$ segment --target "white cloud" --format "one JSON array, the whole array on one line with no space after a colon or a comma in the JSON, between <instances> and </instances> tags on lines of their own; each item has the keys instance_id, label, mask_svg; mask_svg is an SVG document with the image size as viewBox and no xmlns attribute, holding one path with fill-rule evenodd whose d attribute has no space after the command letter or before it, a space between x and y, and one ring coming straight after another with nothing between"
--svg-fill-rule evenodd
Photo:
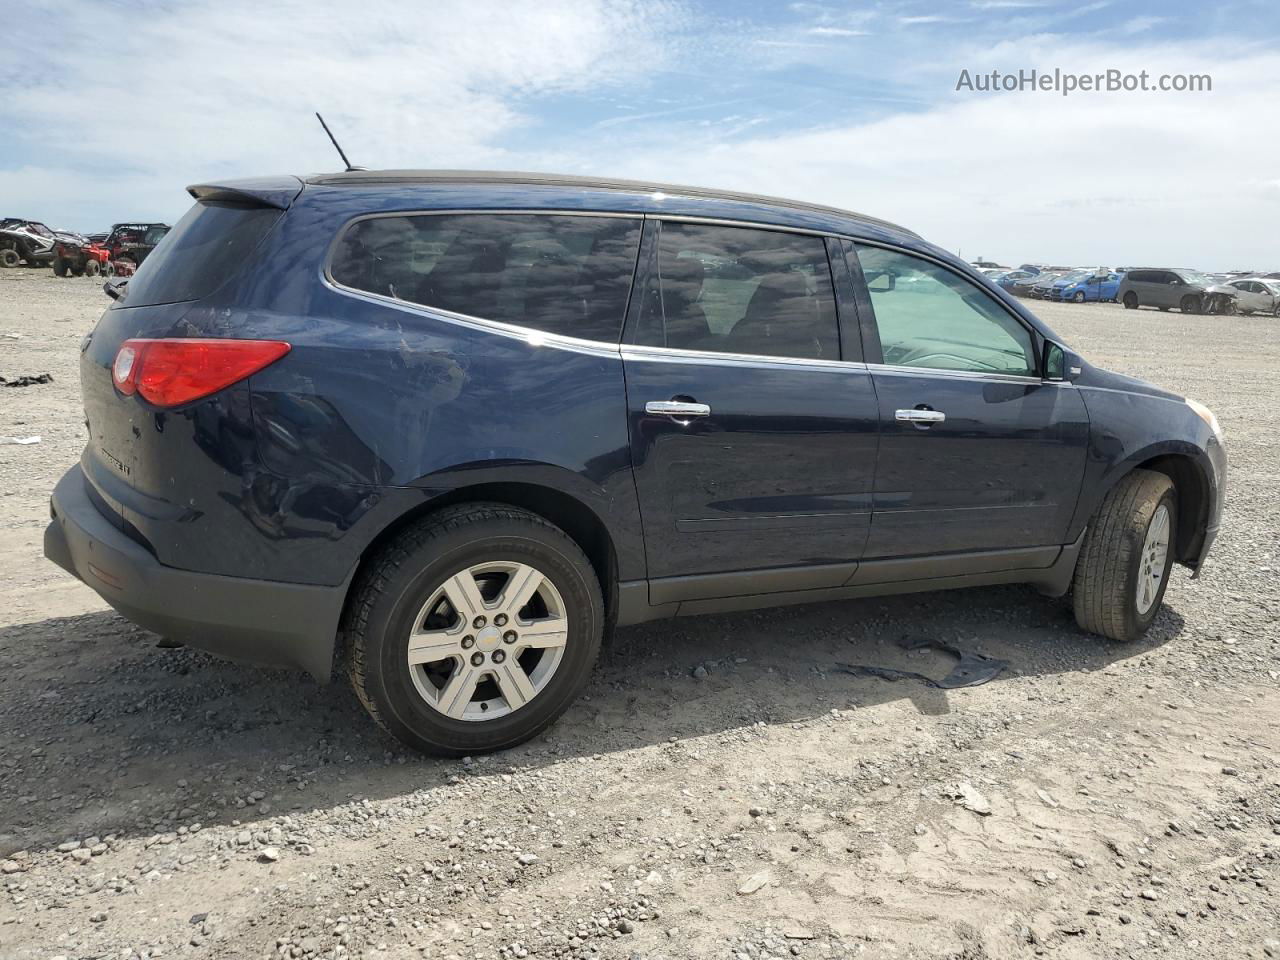
<instances>
[{"instance_id":1,"label":"white cloud","mask_svg":"<svg viewBox=\"0 0 1280 960\"><path fill-rule=\"evenodd\" d=\"M0 101L0 127L17 131L24 155L41 158L26 171L7 170L0 178L0 209L30 209L25 198L41 198L40 216L59 220L59 210L103 210L124 185L153 184L129 199L137 204L159 203L159 191L181 203L180 186L209 177L334 168L338 161L311 112L321 110L355 163L374 161L385 166L502 166L508 163L502 143L526 122L525 105L540 98L603 89L641 75L659 60L651 22L670 24L676 12L662 4L638 0L503 2L496 0L458 0L421 5L379 0L329 7L310 1L207 0L108 16L92 0L62 0L56 7L26 3L5 10L10 49L44 50L48 60L9 78ZM117 199L108 218L138 216ZM44 192L51 173L61 185L52 197Z\"/></svg>"},{"instance_id":2,"label":"white cloud","mask_svg":"<svg viewBox=\"0 0 1280 960\"><path fill-rule=\"evenodd\" d=\"M625 175L719 185L829 203L896 220L945 247L1011 260L1048 260L1086 264L1179 263L1214 269L1231 267L1280 269L1274 237L1280 209L1272 159L1280 148L1280 134L1265 120L1263 105L1280 99L1280 54L1257 53L1220 60L1205 59L1204 46L1170 46L1133 52L1120 47L1064 46L1059 38L1046 38L965 55L974 69L1060 66L1085 73L1109 68L1213 74L1214 94L1131 93L1058 95L1029 93L982 96L953 94L933 108L857 124L829 124L801 133L752 136L729 143L674 130L655 142L628 146L618 160ZM950 64L937 65L938 83L955 86ZM1242 130L1251 130L1249 150L1236 148Z\"/></svg>"},{"instance_id":3,"label":"white cloud","mask_svg":"<svg viewBox=\"0 0 1280 960\"><path fill-rule=\"evenodd\" d=\"M88 0L62 0L56 12L37 4L22 4L12 45L47 59L0 69L0 125L21 148L0 147L0 213L34 216L58 225L90 230L121 218L172 218L185 207L182 185L218 177L335 169L337 160L311 112L323 111L354 162L371 166L515 168L622 176L744 189L836 204L899 221L944 246L1000 259L1095 263L1166 262L1206 267L1280 267L1273 235L1280 211L1274 163L1280 140L1265 105L1280 99L1280 54L1234 42L1151 43L1146 37L1043 33L1021 37L968 24L941 35L910 29L885 34L854 57L813 29L858 31L871 21L808 3L793 8L810 19L773 32L758 24L694 21L684 9L640 0L519 4L457 1L416 8L396 0L364 0L358 15L329 13L315 0L253 5L247 0L198 0L132 17L89 16ZM1212 74L1212 94L964 94L953 91L961 67L974 71L1032 68L1092 73L1108 70ZM791 42L807 36L814 43L795 52L762 53L759 39ZM554 131L534 125L550 104L567 105ZM128 94L83 94L136 74Z\"/></svg>"}]
</instances>

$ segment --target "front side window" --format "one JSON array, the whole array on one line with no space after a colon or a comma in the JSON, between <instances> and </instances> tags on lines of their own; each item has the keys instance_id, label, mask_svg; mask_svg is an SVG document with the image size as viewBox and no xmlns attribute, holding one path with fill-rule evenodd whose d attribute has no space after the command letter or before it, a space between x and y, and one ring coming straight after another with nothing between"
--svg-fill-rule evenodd
<instances>
[{"instance_id":1,"label":"front side window","mask_svg":"<svg viewBox=\"0 0 1280 960\"><path fill-rule=\"evenodd\" d=\"M609 342L619 338L640 239L641 221L633 218L497 213L493 214L411 215L367 218L351 224L338 240L330 267L333 279L344 286L425 306L567 336Z\"/></svg>"},{"instance_id":2,"label":"front side window","mask_svg":"<svg viewBox=\"0 0 1280 960\"><path fill-rule=\"evenodd\" d=\"M911 255L872 246L854 245L870 297L885 364L936 369L1031 376L1037 372L1031 333L990 296L969 281L939 265Z\"/></svg>"},{"instance_id":3,"label":"front side window","mask_svg":"<svg viewBox=\"0 0 1280 960\"><path fill-rule=\"evenodd\" d=\"M656 256L641 301L635 341L643 345L750 355L827 360L840 360L833 286L824 241L819 237L746 228L663 222L660 227Z\"/></svg>"}]
</instances>

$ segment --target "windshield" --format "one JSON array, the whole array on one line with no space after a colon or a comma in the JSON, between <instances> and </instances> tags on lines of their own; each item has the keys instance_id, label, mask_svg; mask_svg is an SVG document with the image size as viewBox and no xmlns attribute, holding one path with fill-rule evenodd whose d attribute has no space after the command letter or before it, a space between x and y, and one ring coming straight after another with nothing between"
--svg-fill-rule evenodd
<instances>
[{"instance_id":1,"label":"windshield","mask_svg":"<svg viewBox=\"0 0 1280 960\"><path fill-rule=\"evenodd\" d=\"M1187 283L1203 285L1211 285L1217 282L1205 274L1195 271L1187 271L1178 271L1178 275Z\"/></svg>"}]
</instances>

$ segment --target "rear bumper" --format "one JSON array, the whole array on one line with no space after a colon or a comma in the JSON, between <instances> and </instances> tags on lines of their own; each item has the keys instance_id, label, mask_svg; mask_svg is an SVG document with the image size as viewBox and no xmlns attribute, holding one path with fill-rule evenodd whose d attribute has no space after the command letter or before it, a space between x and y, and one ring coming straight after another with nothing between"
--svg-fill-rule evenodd
<instances>
[{"instance_id":1,"label":"rear bumper","mask_svg":"<svg viewBox=\"0 0 1280 960\"><path fill-rule=\"evenodd\" d=\"M315 586L196 573L164 566L146 549L110 523L88 497L84 473L77 464L58 482L51 499L51 519L44 536L44 555L92 588L123 616L145 628L219 655L266 664L301 668L323 682L330 678L336 637L347 585Z\"/></svg>"}]
</instances>

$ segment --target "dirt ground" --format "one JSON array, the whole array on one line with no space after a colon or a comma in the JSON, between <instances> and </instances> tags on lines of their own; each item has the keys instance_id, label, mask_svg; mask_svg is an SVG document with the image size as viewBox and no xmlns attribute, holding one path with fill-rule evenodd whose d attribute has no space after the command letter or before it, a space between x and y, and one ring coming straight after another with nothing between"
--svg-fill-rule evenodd
<instances>
[{"instance_id":1,"label":"dirt ground","mask_svg":"<svg viewBox=\"0 0 1280 960\"><path fill-rule=\"evenodd\" d=\"M1068 606L1021 586L849 602L645 625L618 632L585 695L547 735L508 753L459 763L410 756L366 719L346 685L319 686L302 675L230 664L187 649L162 648L41 556L49 491L83 446L76 345L107 303L96 282L23 269L0 272L0 376L52 373L52 384L0 389L0 437L39 435L39 444L0 444L0 951L5 960L159 957L771 958L1280 957L1280 504L1280 320L1125 311L1112 305L1034 305L1060 334L1094 362L1184 391L1215 409L1226 431L1232 468L1226 522L1202 580L1176 569L1163 612L1144 643L1113 646L1078 632ZM950 640L1012 664L995 682L956 692L845 674L837 663L879 664L943 676L952 662L939 652L902 653L896 641L921 636Z\"/></svg>"}]
</instances>

